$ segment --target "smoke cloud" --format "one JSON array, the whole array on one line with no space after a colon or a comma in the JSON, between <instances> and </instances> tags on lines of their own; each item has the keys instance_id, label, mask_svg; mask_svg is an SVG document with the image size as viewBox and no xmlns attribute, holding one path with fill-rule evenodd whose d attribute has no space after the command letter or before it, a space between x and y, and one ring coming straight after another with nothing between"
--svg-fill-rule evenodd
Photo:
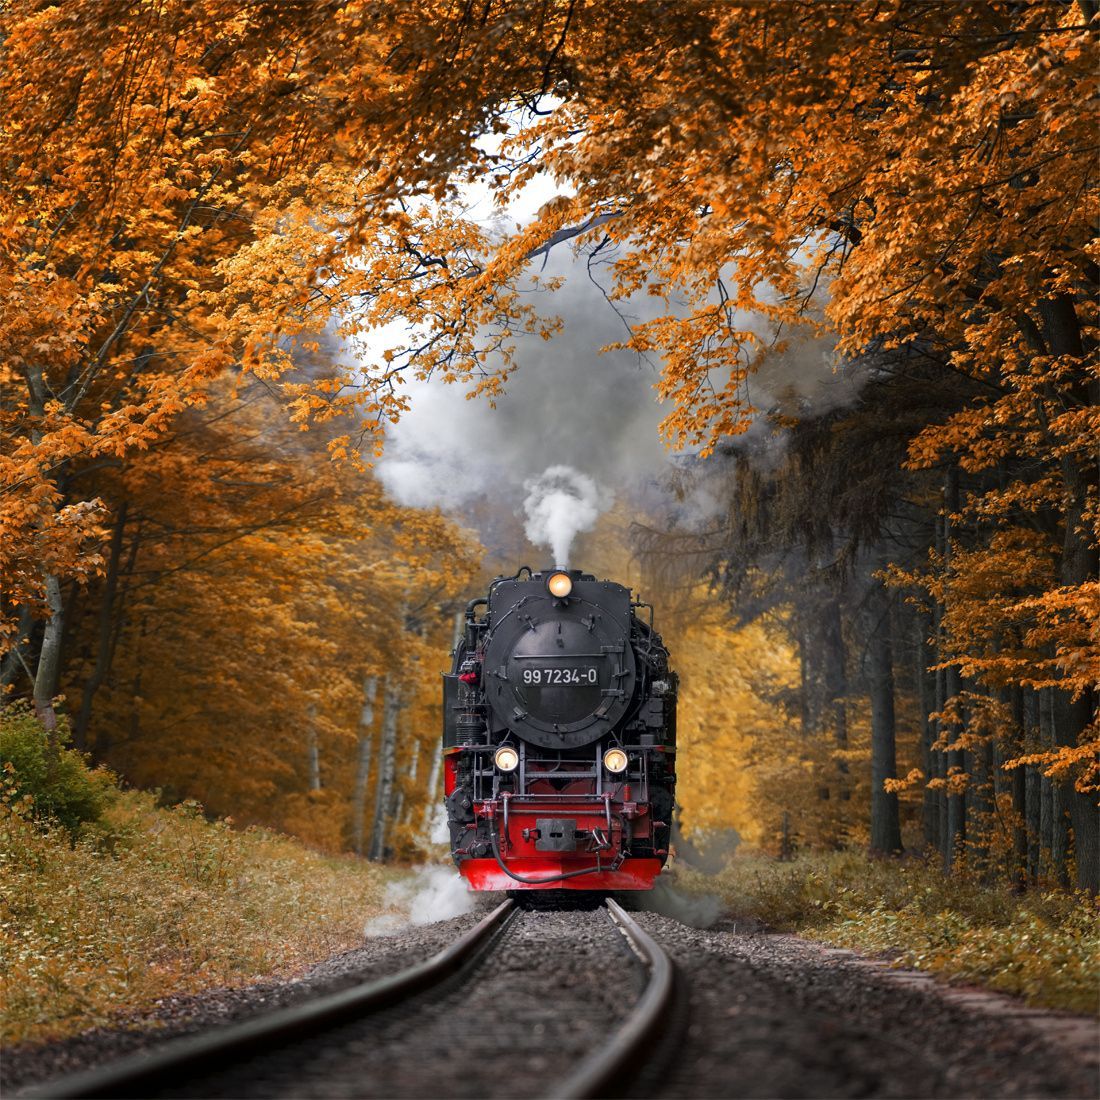
<instances>
[{"instance_id":1,"label":"smoke cloud","mask_svg":"<svg viewBox=\"0 0 1100 1100\"><path fill-rule=\"evenodd\" d=\"M567 465L653 520L691 527L712 521L724 495L708 482L712 474L724 481L720 461L699 462L701 477L680 476L697 462L692 454L671 452L660 438L659 425L665 414L655 392L660 364L623 349L600 353L600 348L625 339L628 326L666 313L665 302L644 292L610 304L593 280L611 281L603 269L589 270L589 258L559 246L550 253L538 273L542 281L563 280L558 290L530 290L541 312L562 317L563 330L548 341L518 335L518 368L493 406L483 400L467 400L462 386L433 379L407 381L408 411L387 432L386 450L376 469L390 495L404 506L437 507L464 520L477 513L478 533L492 541L491 525L525 515L531 540L554 549L543 510L552 508L541 495L534 511L522 508L531 484L547 470ZM838 371L828 339L793 339L785 352L773 354L749 380L746 396L761 413L777 409L788 415L813 415L852 402L863 380L847 368ZM733 444L739 454L782 454L786 439L763 418ZM769 335L765 318L738 316L736 325ZM378 334L376 352L399 341L399 333ZM580 505L571 506L575 522L592 507L579 492ZM580 519L574 533L584 532L588 522ZM523 549L508 543L509 558Z\"/></svg>"},{"instance_id":2,"label":"smoke cloud","mask_svg":"<svg viewBox=\"0 0 1100 1100\"><path fill-rule=\"evenodd\" d=\"M568 466L556 465L547 469L539 476L525 481L524 488L527 494L523 507L527 518L525 533L530 541L551 551L555 568L568 568L570 548L576 535L593 527L602 510L600 490L593 480Z\"/></svg>"},{"instance_id":3,"label":"smoke cloud","mask_svg":"<svg viewBox=\"0 0 1100 1100\"><path fill-rule=\"evenodd\" d=\"M389 884L386 889L384 904L388 912L368 922L364 929L364 935L369 938L393 935L410 925L424 925L452 918L473 911L476 906L476 898L467 890L465 881L451 867L425 866L416 869L409 879Z\"/></svg>"},{"instance_id":4,"label":"smoke cloud","mask_svg":"<svg viewBox=\"0 0 1100 1100\"><path fill-rule=\"evenodd\" d=\"M657 367L626 351L599 352L600 348L626 336L626 329L588 277L584 259L576 259L564 248L550 255L541 278L565 277L560 290L536 292L540 311L563 318L564 331L548 341L520 335L517 356L520 365L492 407L485 400L465 400L464 387L435 380L410 380L405 388L411 405L399 422L387 431L386 450L376 469L389 492L399 503L460 513L472 502L488 496L496 507L523 514L524 484L553 466L568 465L601 484L630 495L667 471L671 458L657 431L663 414L652 388L658 377ZM644 320L659 313L657 300L649 298L627 316Z\"/></svg>"},{"instance_id":5,"label":"smoke cloud","mask_svg":"<svg viewBox=\"0 0 1100 1100\"><path fill-rule=\"evenodd\" d=\"M723 916L724 906L717 896L706 894L689 894L674 887L664 876L657 878L651 891L637 893L635 901L641 909L667 917L692 927L703 929L711 928Z\"/></svg>"}]
</instances>

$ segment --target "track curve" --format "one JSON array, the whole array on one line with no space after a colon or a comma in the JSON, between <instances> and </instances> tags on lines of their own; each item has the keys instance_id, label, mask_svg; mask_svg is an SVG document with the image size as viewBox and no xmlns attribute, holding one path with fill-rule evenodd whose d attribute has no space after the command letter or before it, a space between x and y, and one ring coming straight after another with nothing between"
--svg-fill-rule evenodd
<instances>
[{"instance_id":1,"label":"track curve","mask_svg":"<svg viewBox=\"0 0 1100 1100\"><path fill-rule=\"evenodd\" d=\"M612 1084L623 1079L646 1061L645 1048L655 1037L670 1008L673 995L675 969L670 957L636 921L611 898L605 903L609 914L649 973L649 981L630 1014L606 1044L589 1055L558 1088L549 1093L551 1100L580 1100L608 1095Z\"/></svg>"},{"instance_id":2,"label":"track curve","mask_svg":"<svg viewBox=\"0 0 1100 1100\"><path fill-rule=\"evenodd\" d=\"M439 1094L441 1072L449 1073L455 1096L514 1095L507 1084L523 1074L525 1091L561 1100L600 1096L623 1089L647 1061L673 995L674 968L667 954L616 902L609 900L597 910L524 912L512 901L504 902L442 952L399 973L220 1030L173 1041L106 1066L46 1082L27 1095L43 1097L392 1096L419 1097Z\"/></svg>"},{"instance_id":3,"label":"track curve","mask_svg":"<svg viewBox=\"0 0 1100 1100\"><path fill-rule=\"evenodd\" d=\"M140 1053L100 1068L81 1072L54 1080L26 1093L30 1097L69 1098L112 1098L152 1096L176 1083L181 1073L209 1072L275 1046L309 1037L353 1018L369 1015L443 982L471 966L492 945L516 910L513 900L503 902L475 926L433 957L392 975L215 1032L175 1040L156 1050Z\"/></svg>"}]
</instances>

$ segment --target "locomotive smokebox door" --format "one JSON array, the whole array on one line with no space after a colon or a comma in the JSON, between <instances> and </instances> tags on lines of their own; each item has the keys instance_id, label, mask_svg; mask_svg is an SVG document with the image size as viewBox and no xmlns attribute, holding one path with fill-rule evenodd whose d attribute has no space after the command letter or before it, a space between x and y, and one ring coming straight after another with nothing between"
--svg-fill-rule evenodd
<instances>
[{"instance_id":1,"label":"locomotive smokebox door","mask_svg":"<svg viewBox=\"0 0 1100 1100\"><path fill-rule=\"evenodd\" d=\"M564 818L538 818L535 823L539 833L539 838L536 842L536 850L543 851L576 851L575 823L574 819Z\"/></svg>"}]
</instances>

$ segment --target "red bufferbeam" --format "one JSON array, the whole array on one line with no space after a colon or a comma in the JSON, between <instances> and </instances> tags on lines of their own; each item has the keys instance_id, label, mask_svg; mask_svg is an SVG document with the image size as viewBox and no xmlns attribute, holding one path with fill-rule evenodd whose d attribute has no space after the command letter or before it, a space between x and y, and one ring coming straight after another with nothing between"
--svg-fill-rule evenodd
<instances>
[{"instance_id":1,"label":"red bufferbeam","mask_svg":"<svg viewBox=\"0 0 1100 1100\"><path fill-rule=\"evenodd\" d=\"M509 869L526 879L553 879L544 883L518 882L509 876L494 859L474 858L464 860L459 866L460 874L468 881L471 889L481 891L503 891L519 889L538 889L596 891L651 890L664 862L657 858L628 858L615 871L605 867L590 873L563 879L558 876L586 867L591 861L541 854L506 860Z\"/></svg>"}]
</instances>

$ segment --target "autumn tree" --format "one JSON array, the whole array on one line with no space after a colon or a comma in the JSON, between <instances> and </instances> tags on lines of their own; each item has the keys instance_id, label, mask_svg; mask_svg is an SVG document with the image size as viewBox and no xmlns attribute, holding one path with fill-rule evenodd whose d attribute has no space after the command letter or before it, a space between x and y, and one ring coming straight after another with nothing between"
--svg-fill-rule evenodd
<instances>
[{"instance_id":1,"label":"autumn tree","mask_svg":"<svg viewBox=\"0 0 1100 1100\"><path fill-rule=\"evenodd\" d=\"M1084 640L1096 602L1096 479L1093 450L1098 418L1089 309L1095 286L1095 132L1085 105L1096 86L1089 3L825 5L692 5L688 9L606 3L514 7L501 3L433 27L440 50L417 54L404 115L454 178L463 171L490 180L507 196L540 168L570 187L529 226L496 245L482 271L464 278L440 265L438 284L469 309L512 291L533 254L569 239L588 247L615 246L613 298L645 287L670 303L668 315L634 327L629 346L665 359L660 393L672 405L665 427L672 439L708 449L744 429L751 414L748 383L754 368L787 330L824 323L836 331L840 353L855 357L875 346L925 349L981 392L960 409L931 420L912 440L909 463L974 474L1005 468L1005 484L978 477L960 508L980 516L989 540L1025 515L1045 524L1057 546L1053 578L1027 605L1049 633L1047 665L1013 668L1016 685L1053 691L1058 758L1078 776L1071 803L1080 884L1096 889L1097 814L1081 768L1095 711L1095 653ZM951 847L960 839L968 748L951 735L947 795ZM401 166L410 187L440 180L433 165ZM961 655L948 653L948 702L961 694ZM500 154L484 154L475 139L495 128L507 134ZM420 370L433 361L420 347L415 355Z\"/></svg>"},{"instance_id":2,"label":"autumn tree","mask_svg":"<svg viewBox=\"0 0 1100 1100\"><path fill-rule=\"evenodd\" d=\"M924 593L937 671L936 753L947 753L941 842L952 859L966 829L972 760L987 768L991 741L971 723L999 701L1026 727L1038 692L1047 740L1015 759L1042 769L1070 810L1079 884L1095 891L1100 842L1088 763L1094 751L1096 574L1095 171L1093 4L1088 0L962 5L948 2L638 5L627 0L402 4L236 5L209 0L200 5L102 5L86 18L24 2L4 11L5 182L2 200L5 383L20 389L4 412L8 621L29 638L37 611L45 625L21 658L34 668L34 699L48 724L65 632L66 588L109 566L113 517L82 484L83 470L154 445L182 410L200 407L212 380L244 372L280 388L299 419L356 416L328 441L337 457L371 452L406 405L402 379L437 372L492 398L516 366L519 336L553 331L524 293L538 255L569 244L610 254L611 301L645 288L668 308L623 337L631 348L662 359L667 437L710 453L752 422L752 372L796 332L830 333L850 361L877 349L907 354L915 381L927 355L968 391L906 437L908 467L940 479L939 528L898 581ZM333 324L351 342L393 321L406 333L367 367L324 378L291 379L292 347ZM488 231L465 215L462 184L480 180L505 200L541 170L559 181L562 193L518 232ZM967 590L979 554L1006 563L1028 555L1024 591L996 590L994 625ZM981 644L971 649L967 623L982 625ZM835 664L824 697L836 699Z\"/></svg>"}]
</instances>

